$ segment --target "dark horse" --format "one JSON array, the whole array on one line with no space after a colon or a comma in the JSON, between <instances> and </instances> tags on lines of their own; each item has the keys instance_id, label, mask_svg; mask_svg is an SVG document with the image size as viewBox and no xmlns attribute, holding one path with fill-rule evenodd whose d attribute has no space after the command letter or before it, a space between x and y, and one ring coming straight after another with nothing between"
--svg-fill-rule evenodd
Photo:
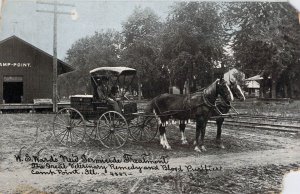
<instances>
[{"instance_id":1,"label":"dark horse","mask_svg":"<svg viewBox=\"0 0 300 194\"><path fill-rule=\"evenodd\" d=\"M164 94L158 96L151 100L146 109L145 112L148 113L154 112L155 115L159 117L160 121L159 131L160 133L160 144L164 147L162 148L171 149L170 145L168 143L165 133L166 122L170 119L175 119L180 120L180 129L182 133L182 141L187 143L186 139L184 136L184 130L185 124L183 123L189 119L196 119L196 145L195 150L200 152L199 145L203 150L205 149L204 145L205 130L208 119L215 108L216 108L215 103L219 95L226 101L232 101L234 97L229 87L224 79L218 79L205 89L201 92L197 92L192 94L186 95ZM201 133L201 141L198 140Z\"/></svg>"},{"instance_id":2,"label":"dark horse","mask_svg":"<svg viewBox=\"0 0 300 194\"><path fill-rule=\"evenodd\" d=\"M217 104L217 109L212 112L212 116L219 116L221 111L222 114L227 114L230 110L232 107L232 106L229 101L225 101L224 99L220 99L220 101L217 101L216 106ZM244 101L245 99L244 93L243 92L241 88L237 83L236 81L232 82L231 80L229 86L233 94L234 98L241 100L239 101ZM217 127L217 131L216 142L219 147L223 149L225 148L221 140L222 126L222 125L224 121L224 117L219 117L217 118L216 119Z\"/></svg>"}]
</instances>

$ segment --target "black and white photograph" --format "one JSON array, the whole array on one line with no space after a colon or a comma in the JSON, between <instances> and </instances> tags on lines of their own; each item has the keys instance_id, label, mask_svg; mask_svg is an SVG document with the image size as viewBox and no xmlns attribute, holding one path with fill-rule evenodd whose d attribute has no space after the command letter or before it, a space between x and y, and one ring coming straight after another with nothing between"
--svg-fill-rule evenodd
<instances>
[{"instance_id":1,"label":"black and white photograph","mask_svg":"<svg viewBox=\"0 0 300 194\"><path fill-rule=\"evenodd\" d=\"M300 0L295 0L210 0L204 1L172 0L0 0L0 194L185 194L300 194Z\"/></svg>"}]
</instances>

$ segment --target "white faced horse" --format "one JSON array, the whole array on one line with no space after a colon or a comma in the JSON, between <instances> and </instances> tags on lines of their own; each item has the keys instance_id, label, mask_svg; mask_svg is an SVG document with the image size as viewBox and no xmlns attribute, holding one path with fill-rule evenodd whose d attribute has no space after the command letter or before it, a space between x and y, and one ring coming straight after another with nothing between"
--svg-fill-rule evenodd
<instances>
[{"instance_id":1,"label":"white faced horse","mask_svg":"<svg viewBox=\"0 0 300 194\"><path fill-rule=\"evenodd\" d=\"M170 119L176 119L180 120L180 129L183 136L183 142L186 142L186 139L184 135L185 121L189 119L196 119L196 136L195 140L196 144L195 150L200 151L199 145L205 151L204 143L205 131L207 122L212 113L216 107L215 102L219 95L225 100L230 102L234 99L233 95L228 85L224 79L218 79L201 92L198 92L188 95L163 94L158 96L151 100L147 107L145 112L148 113L154 112L159 118L160 122L159 133L160 131L160 144L164 147L162 148L171 149L166 137L166 122Z\"/></svg>"}]
</instances>

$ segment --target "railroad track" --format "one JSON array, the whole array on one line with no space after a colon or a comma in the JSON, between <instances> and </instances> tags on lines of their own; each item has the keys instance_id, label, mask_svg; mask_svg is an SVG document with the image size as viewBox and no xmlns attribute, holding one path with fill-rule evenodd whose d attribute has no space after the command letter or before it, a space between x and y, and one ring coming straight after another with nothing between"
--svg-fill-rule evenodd
<instances>
[{"instance_id":1,"label":"railroad track","mask_svg":"<svg viewBox=\"0 0 300 194\"><path fill-rule=\"evenodd\" d=\"M237 117L242 118L243 118L262 120L262 119L267 120L265 119L272 121L286 121L299 122L300 124L300 118L290 117L275 116L259 115L253 115L245 114L241 114Z\"/></svg>"},{"instance_id":2,"label":"railroad track","mask_svg":"<svg viewBox=\"0 0 300 194\"><path fill-rule=\"evenodd\" d=\"M258 116L242 115L237 116L239 117L231 118L225 118L223 125L228 126L236 127L240 127L256 129L263 130L278 131L285 132L300 133L300 124L297 120L293 120L290 118L291 120L287 120L286 118L274 117ZM207 123L212 124L216 124L215 120L211 120ZM283 124L280 122L288 121L291 123L289 124ZM272 121L273 121L273 123L265 123Z\"/></svg>"}]
</instances>

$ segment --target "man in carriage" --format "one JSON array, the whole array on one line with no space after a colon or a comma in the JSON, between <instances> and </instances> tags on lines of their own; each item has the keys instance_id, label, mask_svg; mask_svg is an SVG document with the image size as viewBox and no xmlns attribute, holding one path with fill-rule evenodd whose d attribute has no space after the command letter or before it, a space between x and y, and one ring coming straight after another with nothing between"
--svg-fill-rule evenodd
<instances>
[{"instance_id":1,"label":"man in carriage","mask_svg":"<svg viewBox=\"0 0 300 194\"><path fill-rule=\"evenodd\" d=\"M103 100L108 102L112 106L114 110L121 113L121 109L118 101L117 100L117 96L118 98L119 91L117 86L110 86L109 79L107 76L102 76L96 80L97 83L92 84L94 85L94 95L95 99L99 100Z\"/></svg>"}]
</instances>

